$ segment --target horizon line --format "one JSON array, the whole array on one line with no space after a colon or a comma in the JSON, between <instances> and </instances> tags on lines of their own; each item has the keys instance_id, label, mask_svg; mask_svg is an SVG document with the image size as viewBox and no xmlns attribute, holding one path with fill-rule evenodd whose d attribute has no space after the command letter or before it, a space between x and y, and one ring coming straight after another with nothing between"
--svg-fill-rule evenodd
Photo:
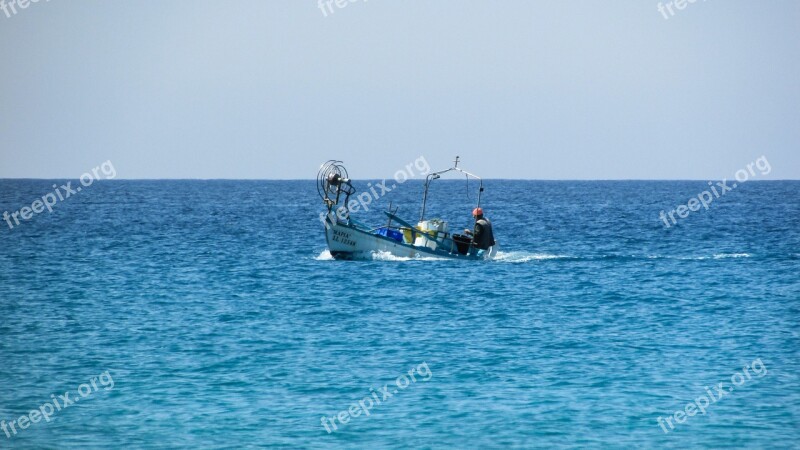
<instances>
[{"instance_id":1,"label":"horizon line","mask_svg":"<svg viewBox=\"0 0 800 450\"><path fill-rule=\"evenodd\" d=\"M713 181L723 180L721 178L677 178L673 179L661 178L653 178L649 179L639 178L596 179L588 178L576 178L572 179L562 178L482 178L483 181L540 181L565 182L614 181ZM309 181L316 182L316 178L126 178L114 177L93 179L93 182L104 181ZM0 181L43 181L66 180L76 180L80 178L63 177L51 178L29 177L0 177ZM800 178L782 178L780 179L749 179L745 182L800 181ZM363 181L388 180L392 178L351 178L352 181ZM424 181L426 178L410 178L405 182L416 181ZM440 181L464 181L460 179L441 179ZM735 178L724 178L728 180L735 180Z\"/></svg>"}]
</instances>

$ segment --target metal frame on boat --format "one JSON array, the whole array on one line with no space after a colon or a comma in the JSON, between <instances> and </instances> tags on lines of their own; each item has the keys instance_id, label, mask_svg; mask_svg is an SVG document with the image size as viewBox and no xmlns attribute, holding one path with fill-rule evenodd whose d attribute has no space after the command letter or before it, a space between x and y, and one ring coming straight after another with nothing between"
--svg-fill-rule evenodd
<instances>
[{"instance_id":1,"label":"metal frame on boat","mask_svg":"<svg viewBox=\"0 0 800 450\"><path fill-rule=\"evenodd\" d=\"M388 218L388 224L377 227L371 227L357 221L350 216L350 198L356 191L341 160L331 160L321 165L317 178L317 190L327 209L324 219L328 247L332 256L337 259L371 259L375 255L383 252L399 257L417 258L424 257L436 257L467 260L491 259L497 253L497 244L486 250L480 250L475 247L471 238L465 235L449 233L447 222L437 219L425 220L426 209L430 184L448 172L458 172L479 182L479 188L476 208L480 207L481 197L484 190L483 182L481 178L458 167L459 159L457 156L452 168L428 174L425 181L420 217L416 226L399 217L391 210L383 212Z\"/></svg>"}]
</instances>

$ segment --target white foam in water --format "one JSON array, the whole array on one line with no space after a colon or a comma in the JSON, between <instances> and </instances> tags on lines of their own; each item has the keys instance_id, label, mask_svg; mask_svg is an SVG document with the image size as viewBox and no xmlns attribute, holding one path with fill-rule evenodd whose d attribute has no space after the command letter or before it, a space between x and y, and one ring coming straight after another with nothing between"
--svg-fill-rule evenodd
<instances>
[{"instance_id":1,"label":"white foam in water","mask_svg":"<svg viewBox=\"0 0 800 450\"><path fill-rule=\"evenodd\" d=\"M715 259L734 258L746 258L751 256L751 255L747 253L743 253L727 254L723 253L721 254L716 254L712 257Z\"/></svg>"},{"instance_id":2,"label":"white foam in water","mask_svg":"<svg viewBox=\"0 0 800 450\"><path fill-rule=\"evenodd\" d=\"M418 257L414 258L410 257L404 257L396 256L388 252L381 251L377 252L373 252L371 256L373 261L427 261L446 260L446 258L432 257ZM320 261L328 261L336 259L332 255L329 250L325 250L315 257L315 260Z\"/></svg>"},{"instance_id":3,"label":"white foam in water","mask_svg":"<svg viewBox=\"0 0 800 450\"><path fill-rule=\"evenodd\" d=\"M520 252L516 251L508 252L499 251L493 260L496 261L518 263L543 260L558 259L569 258L569 256L561 255L557 255L542 253Z\"/></svg>"},{"instance_id":4,"label":"white foam in water","mask_svg":"<svg viewBox=\"0 0 800 450\"><path fill-rule=\"evenodd\" d=\"M319 254L315 259L319 261L327 261L332 260L334 259L329 250L325 250Z\"/></svg>"},{"instance_id":5,"label":"white foam in water","mask_svg":"<svg viewBox=\"0 0 800 450\"><path fill-rule=\"evenodd\" d=\"M513 263L523 263L533 261L538 261L570 258L570 256L544 253L538 253L519 251L515 251L507 252L499 251L493 260L495 261ZM747 258L753 255L746 253L733 253L731 254L721 253L710 256L702 256L682 257L655 255L647 255L643 258L650 259L668 259L691 260L722 259L733 258ZM447 260L447 258L437 257L405 257L397 256L385 251L378 251L371 254L372 261L436 261ZM315 259L319 261L324 261L335 260L328 250L323 250Z\"/></svg>"},{"instance_id":6,"label":"white foam in water","mask_svg":"<svg viewBox=\"0 0 800 450\"><path fill-rule=\"evenodd\" d=\"M446 260L446 258L432 257L402 257L393 255L389 252L383 251L372 252L372 259L375 261L429 261Z\"/></svg>"},{"instance_id":7,"label":"white foam in water","mask_svg":"<svg viewBox=\"0 0 800 450\"><path fill-rule=\"evenodd\" d=\"M700 261L712 259L737 258L744 258L751 257L751 254L743 253L739 253L735 254L715 254L712 256L672 256L652 255L648 255L646 259L673 259L691 261Z\"/></svg>"}]
</instances>

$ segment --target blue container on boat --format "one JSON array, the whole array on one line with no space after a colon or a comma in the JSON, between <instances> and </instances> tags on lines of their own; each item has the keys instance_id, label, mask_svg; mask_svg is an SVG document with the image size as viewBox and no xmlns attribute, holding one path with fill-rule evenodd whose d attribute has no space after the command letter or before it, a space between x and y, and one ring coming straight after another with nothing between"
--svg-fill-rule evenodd
<instances>
[{"instance_id":1,"label":"blue container on boat","mask_svg":"<svg viewBox=\"0 0 800 450\"><path fill-rule=\"evenodd\" d=\"M403 235L400 231L391 229L386 227L378 228L375 233L382 236L401 242L403 241Z\"/></svg>"}]
</instances>

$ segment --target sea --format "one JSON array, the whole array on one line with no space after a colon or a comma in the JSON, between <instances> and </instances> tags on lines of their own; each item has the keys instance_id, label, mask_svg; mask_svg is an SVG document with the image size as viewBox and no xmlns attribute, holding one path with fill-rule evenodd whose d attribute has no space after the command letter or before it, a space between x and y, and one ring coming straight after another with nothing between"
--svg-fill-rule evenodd
<instances>
[{"instance_id":1,"label":"sea","mask_svg":"<svg viewBox=\"0 0 800 450\"><path fill-rule=\"evenodd\" d=\"M376 255L364 261L337 261L327 251L320 215L324 210L315 180L99 180L86 187L78 180L4 179L0 187L0 267L0 448L40 449L181 448L383 449L606 448L800 448L800 181L748 181L700 205L692 201L715 186L708 181L548 181L485 180L481 201L501 250L492 262ZM387 224L386 209L411 222L419 220L423 181L416 179L372 196L379 179L356 181L362 205L352 217L377 227ZM460 180L435 180L424 217L445 219L454 233L471 226L471 210L477 203L477 185Z\"/></svg>"}]
</instances>

